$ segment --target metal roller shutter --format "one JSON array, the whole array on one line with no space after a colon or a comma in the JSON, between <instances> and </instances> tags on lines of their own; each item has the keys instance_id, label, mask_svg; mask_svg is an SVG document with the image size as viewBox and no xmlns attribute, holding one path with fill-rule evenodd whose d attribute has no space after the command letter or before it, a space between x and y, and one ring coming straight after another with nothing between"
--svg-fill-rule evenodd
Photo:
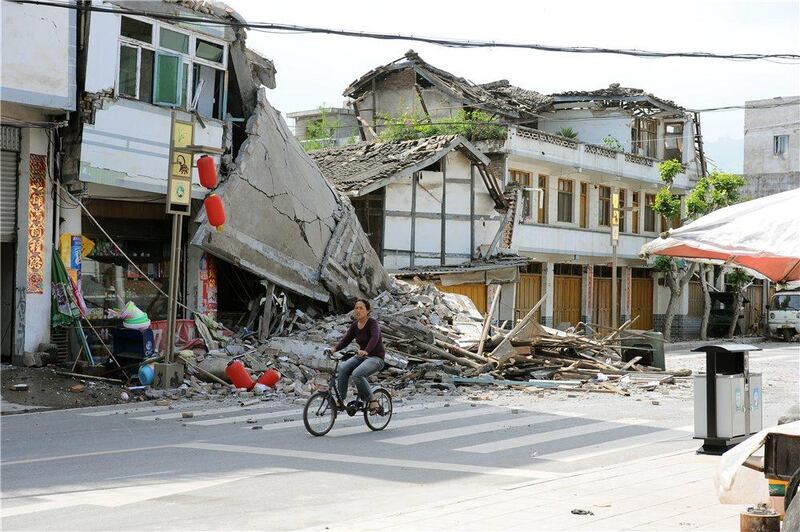
<instances>
[{"instance_id":1,"label":"metal roller shutter","mask_svg":"<svg viewBox=\"0 0 800 532\"><path fill-rule=\"evenodd\" d=\"M9 126L1 126L0 131L0 242L12 242L16 240L16 213L20 141L20 128Z\"/></svg>"},{"instance_id":2,"label":"metal roller shutter","mask_svg":"<svg viewBox=\"0 0 800 532\"><path fill-rule=\"evenodd\" d=\"M16 217L17 195L18 171L19 156L18 152L2 150L0 153L0 241L5 242L12 242L16 240Z\"/></svg>"}]
</instances>

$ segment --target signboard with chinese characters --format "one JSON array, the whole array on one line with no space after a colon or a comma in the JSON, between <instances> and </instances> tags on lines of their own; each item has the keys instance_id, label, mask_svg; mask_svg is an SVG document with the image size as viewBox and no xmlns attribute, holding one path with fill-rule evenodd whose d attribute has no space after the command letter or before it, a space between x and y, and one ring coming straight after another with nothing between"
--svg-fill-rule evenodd
<instances>
[{"instance_id":1,"label":"signboard with chinese characters","mask_svg":"<svg viewBox=\"0 0 800 532\"><path fill-rule=\"evenodd\" d=\"M619 239L619 223L620 219L619 200L619 193L615 191L612 195L611 224L611 236L612 242L617 242Z\"/></svg>"},{"instance_id":2,"label":"signboard with chinese characters","mask_svg":"<svg viewBox=\"0 0 800 532\"><path fill-rule=\"evenodd\" d=\"M173 112L168 174L168 191L166 212L170 214L186 215L190 213L192 169L193 159L192 152L184 151L186 147L192 144L193 130L193 122L177 120Z\"/></svg>"}]
</instances>

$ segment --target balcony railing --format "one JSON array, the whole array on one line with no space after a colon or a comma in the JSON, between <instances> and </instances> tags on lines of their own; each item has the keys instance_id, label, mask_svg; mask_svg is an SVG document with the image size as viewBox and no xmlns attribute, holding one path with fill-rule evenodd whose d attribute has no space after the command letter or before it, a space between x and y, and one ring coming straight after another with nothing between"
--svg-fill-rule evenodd
<instances>
[{"instance_id":1,"label":"balcony railing","mask_svg":"<svg viewBox=\"0 0 800 532\"><path fill-rule=\"evenodd\" d=\"M598 160L599 169L607 169L609 163L614 160L620 165L627 163L647 168L642 170L649 176L656 170L660 161L657 159L628 152L621 151L599 145L584 143L558 135L534 129L518 126L509 128L509 141L514 137L546 143L570 150L574 150L576 161L582 158L585 165L588 160L579 155L589 155L609 160L606 164ZM566 156L568 152L562 152L562 156ZM683 171L686 172L686 166Z\"/></svg>"}]
</instances>

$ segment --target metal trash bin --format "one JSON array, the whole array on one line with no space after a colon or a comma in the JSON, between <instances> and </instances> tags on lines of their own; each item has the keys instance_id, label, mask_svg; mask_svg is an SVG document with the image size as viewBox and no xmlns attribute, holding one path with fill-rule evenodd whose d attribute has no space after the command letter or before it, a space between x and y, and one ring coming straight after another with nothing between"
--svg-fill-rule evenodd
<instances>
[{"instance_id":1,"label":"metal trash bin","mask_svg":"<svg viewBox=\"0 0 800 532\"><path fill-rule=\"evenodd\" d=\"M650 331L638 330L627 330L622 333L621 341L623 362L627 362L638 356L642 357L638 363L644 365L655 367L665 370L664 344L663 333Z\"/></svg>"},{"instance_id":2,"label":"metal trash bin","mask_svg":"<svg viewBox=\"0 0 800 532\"><path fill-rule=\"evenodd\" d=\"M692 352L706 352L706 373L695 375L694 384L694 411L695 439L701 439L705 442L698 452L708 454L720 454L744 440L752 434L761 430L763 421L762 414L762 375L749 372L749 352L761 349L750 345L730 343L702 346Z\"/></svg>"}]
</instances>

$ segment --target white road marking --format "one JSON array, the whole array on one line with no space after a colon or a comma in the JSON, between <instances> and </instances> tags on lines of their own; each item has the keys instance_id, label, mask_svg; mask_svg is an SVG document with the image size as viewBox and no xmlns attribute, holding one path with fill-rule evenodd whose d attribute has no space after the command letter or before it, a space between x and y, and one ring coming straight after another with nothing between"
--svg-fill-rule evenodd
<instances>
[{"instance_id":1,"label":"white road marking","mask_svg":"<svg viewBox=\"0 0 800 532\"><path fill-rule=\"evenodd\" d=\"M691 432L686 426L672 429L663 429L658 431L631 437L627 437L621 440L608 441L585 447L592 450L588 452L580 454L572 454L581 448L571 449L549 454L542 455L543 459L561 462L574 462L582 460L633 449L659 442L686 440L686 434L676 434L676 432Z\"/></svg>"},{"instance_id":2,"label":"white road marking","mask_svg":"<svg viewBox=\"0 0 800 532\"><path fill-rule=\"evenodd\" d=\"M502 413L508 410L499 408L475 407L446 413L415 417L396 421L392 420L386 430L392 429L422 425L475 417ZM348 436L353 434L360 433L364 431L363 425L348 427L344 427L340 429L334 429L327 435L334 437Z\"/></svg>"},{"instance_id":3,"label":"white road marking","mask_svg":"<svg viewBox=\"0 0 800 532\"><path fill-rule=\"evenodd\" d=\"M79 415L84 416L99 417L142 412L157 412L170 410L168 406L157 406L152 404L148 406L127 406L123 408L117 408L109 410L100 410L89 412L80 412Z\"/></svg>"},{"instance_id":4,"label":"white road marking","mask_svg":"<svg viewBox=\"0 0 800 532\"><path fill-rule=\"evenodd\" d=\"M294 413L299 419L291 421L274 423L269 425L263 425L260 430L269 431L279 430L297 427L303 427L304 425L302 418L302 409ZM443 406L450 403L420 403L406 406L402 406L394 408L394 415L421 410L432 410ZM350 419L345 413L339 413L337 417L337 423ZM248 425L241 428L248 430L252 430L253 425ZM363 415L359 414L353 418L363 420ZM357 426L363 430L364 426L363 422ZM394 418L389 426L391 427L395 423ZM457 405L463 403L452 403Z\"/></svg>"},{"instance_id":5,"label":"white road marking","mask_svg":"<svg viewBox=\"0 0 800 532\"><path fill-rule=\"evenodd\" d=\"M541 471L522 468L500 468L449 463L374 457L367 455L358 455L354 456L342 454L247 446L206 443L199 442L175 445L175 447L200 450L241 453L270 456L274 456L304 460L317 460L325 462L336 462L413 469L429 470L488 475L518 477L536 479L553 479L562 475L548 471Z\"/></svg>"},{"instance_id":6,"label":"white road marking","mask_svg":"<svg viewBox=\"0 0 800 532\"><path fill-rule=\"evenodd\" d=\"M56 509L87 505L113 508L135 503L212 487L257 476L295 471L283 468L271 468L252 471L241 472L235 475L227 475L217 478L199 479L188 478L166 483L156 483L150 482L139 485L105 486L89 490L83 490L49 495L41 494L36 497L39 502L9 506L7 502L3 504L3 518Z\"/></svg>"},{"instance_id":7,"label":"white road marking","mask_svg":"<svg viewBox=\"0 0 800 532\"><path fill-rule=\"evenodd\" d=\"M640 419L621 419L616 421L607 421L595 420L591 423L583 425L545 432L536 433L492 442L454 449L455 451L486 454L511 449L567 438L594 433L610 429L619 428L624 425L640 425L648 423L652 420Z\"/></svg>"},{"instance_id":8,"label":"white road marking","mask_svg":"<svg viewBox=\"0 0 800 532\"><path fill-rule=\"evenodd\" d=\"M167 445L150 446L144 447L92 452L71 454L67 455L51 456L39 458L15 460L16 461L4 461L0 462L0 466L5 466L62 460L76 458L81 458L106 455L148 451L150 450L167 448L175 446L167 444Z\"/></svg>"},{"instance_id":9,"label":"white road marking","mask_svg":"<svg viewBox=\"0 0 800 532\"><path fill-rule=\"evenodd\" d=\"M509 428L517 427L561 419L566 419L565 417L551 414L537 414L535 415L518 417L506 420L441 430L419 434L385 439L379 441L384 443L388 443L400 445L410 445L435 441L458 437L502 430Z\"/></svg>"},{"instance_id":10,"label":"white road marking","mask_svg":"<svg viewBox=\"0 0 800 532\"><path fill-rule=\"evenodd\" d=\"M235 406L215 408L205 410L192 408L192 405L181 405L181 407L173 409L173 411L167 414L159 414L148 416L137 417L131 418L135 420L148 421L161 420L178 419L182 418L182 412L192 412L195 417L205 416L235 412L246 412L250 410L257 411L273 406L268 403L253 405L249 407ZM282 412L294 412L294 410L288 410ZM249 416L239 416L245 419Z\"/></svg>"}]
</instances>

